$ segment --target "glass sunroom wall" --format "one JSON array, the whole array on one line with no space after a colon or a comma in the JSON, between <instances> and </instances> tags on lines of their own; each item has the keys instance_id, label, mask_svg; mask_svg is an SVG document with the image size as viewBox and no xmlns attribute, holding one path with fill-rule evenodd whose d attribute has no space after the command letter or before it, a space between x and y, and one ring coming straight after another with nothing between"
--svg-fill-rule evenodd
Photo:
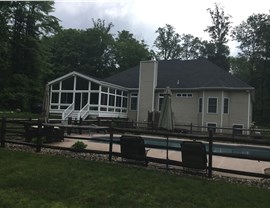
<instances>
[{"instance_id":1,"label":"glass sunroom wall","mask_svg":"<svg viewBox=\"0 0 270 208\"><path fill-rule=\"evenodd\" d=\"M121 90L111 87L105 86L101 86L101 92L100 111L103 112L108 112L109 114L114 113L112 114L118 113L116 114L123 113L127 113L127 99L128 93L125 91Z\"/></svg>"}]
</instances>

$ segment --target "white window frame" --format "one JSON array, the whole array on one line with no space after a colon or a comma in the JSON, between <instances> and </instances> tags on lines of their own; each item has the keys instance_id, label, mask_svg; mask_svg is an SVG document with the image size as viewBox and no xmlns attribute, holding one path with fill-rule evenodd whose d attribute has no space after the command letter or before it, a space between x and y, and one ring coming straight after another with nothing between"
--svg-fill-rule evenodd
<instances>
[{"instance_id":1,"label":"white window frame","mask_svg":"<svg viewBox=\"0 0 270 208\"><path fill-rule=\"evenodd\" d=\"M218 114L218 97L208 97L207 102L207 113L210 114ZM209 112L209 100L212 99L216 99L217 103L216 101L216 112Z\"/></svg>"},{"instance_id":2,"label":"white window frame","mask_svg":"<svg viewBox=\"0 0 270 208\"><path fill-rule=\"evenodd\" d=\"M193 93L176 93L176 97L179 98L192 98L193 97ZM187 96L182 96L185 95Z\"/></svg>"},{"instance_id":3,"label":"white window frame","mask_svg":"<svg viewBox=\"0 0 270 208\"><path fill-rule=\"evenodd\" d=\"M130 107L130 111L137 111L138 109L138 92L132 92L134 93L130 93L130 104L129 107L130 105L129 109ZM136 105L136 109L132 109L132 99L134 99L135 97L137 101Z\"/></svg>"},{"instance_id":4,"label":"white window frame","mask_svg":"<svg viewBox=\"0 0 270 208\"><path fill-rule=\"evenodd\" d=\"M164 99L164 94L162 93L160 93L158 97L158 111L161 111L162 104L160 102L161 99L165 100Z\"/></svg>"},{"instance_id":5,"label":"white window frame","mask_svg":"<svg viewBox=\"0 0 270 208\"><path fill-rule=\"evenodd\" d=\"M201 97L198 99L198 111L199 113L202 113L203 110L203 98ZM200 109L200 101L201 101L201 109ZM200 111L201 110L201 111Z\"/></svg>"}]
</instances>

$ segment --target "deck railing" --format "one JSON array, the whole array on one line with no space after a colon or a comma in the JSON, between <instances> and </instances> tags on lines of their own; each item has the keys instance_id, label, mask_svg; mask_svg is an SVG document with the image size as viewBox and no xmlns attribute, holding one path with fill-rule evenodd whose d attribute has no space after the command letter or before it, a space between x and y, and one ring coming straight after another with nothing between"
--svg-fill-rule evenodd
<instances>
[{"instance_id":1,"label":"deck railing","mask_svg":"<svg viewBox=\"0 0 270 208\"><path fill-rule=\"evenodd\" d=\"M67 117L68 119L68 117L74 110L74 103L72 103L67 109L66 108L62 114L62 120L66 120Z\"/></svg>"},{"instance_id":2,"label":"deck railing","mask_svg":"<svg viewBox=\"0 0 270 208\"><path fill-rule=\"evenodd\" d=\"M89 111L90 104L88 103L79 111L78 115L77 120L80 120L80 117L83 121L84 120L87 118Z\"/></svg>"}]
</instances>

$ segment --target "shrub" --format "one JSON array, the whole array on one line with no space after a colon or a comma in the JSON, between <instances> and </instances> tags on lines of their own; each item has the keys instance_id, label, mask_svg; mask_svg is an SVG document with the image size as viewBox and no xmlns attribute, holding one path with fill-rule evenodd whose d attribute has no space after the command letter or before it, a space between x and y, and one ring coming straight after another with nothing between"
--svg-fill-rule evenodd
<instances>
[{"instance_id":1,"label":"shrub","mask_svg":"<svg viewBox=\"0 0 270 208\"><path fill-rule=\"evenodd\" d=\"M86 144L81 141L78 141L72 145L72 148L76 150L83 150L88 146Z\"/></svg>"}]
</instances>

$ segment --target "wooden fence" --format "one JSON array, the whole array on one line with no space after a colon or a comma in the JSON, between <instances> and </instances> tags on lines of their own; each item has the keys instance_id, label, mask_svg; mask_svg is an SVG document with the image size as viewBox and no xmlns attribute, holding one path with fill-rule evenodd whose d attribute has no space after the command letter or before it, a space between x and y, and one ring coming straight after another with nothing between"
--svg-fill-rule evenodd
<instances>
[{"instance_id":1,"label":"wooden fence","mask_svg":"<svg viewBox=\"0 0 270 208\"><path fill-rule=\"evenodd\" d=\"M213 167L212 161L213 156L218 156L241 159L270 162L269 158L261 156L240 155L218 152L213 152L213 144L217 142L235 143L235 142L243 144L252 144L261 145L265 147L270 147L270 140L266 139L257 139L237 137L231 137L213 135L213 131L209 131L209 134L201 134L201 135L186 133L167 132L151 129L125 128L123 124L117 125L115 121L105 121L107 122L95 121L101 125L108 124L109 140L109 151L103 151L91 149L85 149L81 152L90 153L94 153L108 155L108 160L111 161L113 156L121 157L121 153L113 151L113 146L120 143L116 140L114 136L116 133L120 134L129 133L139 135L146 135L157 136L167 138L181 139L192 140L198 140L203 141L208 144L208 176L212 178L212 171L242 175L247 176L266 178L270 178L269 175L261 173L251 172ZM14 119L1 118L1 132L0 139L2 148L4 148L6 143L25 145L35 148L36 152L40 152L42 148L46 148L70 151L76 151L72 148L54 146L42 142L42 134L38 135L35 142L24 142L25 134L24 125L28 124L37 126L39 133L44 126L43 120L21 119L12 120ZM147 161L155 163L177 166L182 166L182 162L174 160L151 157L147 157ZM85 123L83 127L79 125L70 124L70 129L68 125L65 127L67 132L74 129L81 130L87 127ZM96 138L82 137L77 137L66 135L65 138L81 139L92 141L96 141ZM181 152L181 148L164 146L166 151L175 150ZM146 148L160 148L160 146L151 144L145 144ZM20 138L22 139L12 139L12 137ZM56 120L55 122L57 126Z\"/></svg>"}]
</instances>

